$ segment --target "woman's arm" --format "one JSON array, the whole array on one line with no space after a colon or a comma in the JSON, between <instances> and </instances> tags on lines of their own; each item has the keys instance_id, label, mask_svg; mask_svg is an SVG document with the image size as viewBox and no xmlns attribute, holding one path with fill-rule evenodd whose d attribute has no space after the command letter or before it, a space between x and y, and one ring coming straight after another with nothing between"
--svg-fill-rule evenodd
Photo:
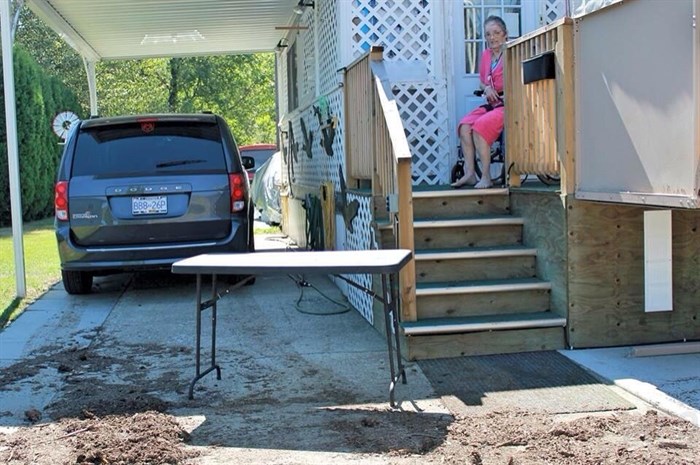
<instances>
[{"instance_id":1,"label":"woman's arm","mask_svg":"<svg viewBox=\"0 0 700 465\"><path fill-rule=\"evenodd\" d=\"M489 49L485 49L482 53L481 58L479 69L480 81L480 89L483 93L483 97L488 101L490 101L489 95L490 95L493 89L490 85L489 79L490 73L490 69L491 53Z\"/></svg>"}]
</instances>

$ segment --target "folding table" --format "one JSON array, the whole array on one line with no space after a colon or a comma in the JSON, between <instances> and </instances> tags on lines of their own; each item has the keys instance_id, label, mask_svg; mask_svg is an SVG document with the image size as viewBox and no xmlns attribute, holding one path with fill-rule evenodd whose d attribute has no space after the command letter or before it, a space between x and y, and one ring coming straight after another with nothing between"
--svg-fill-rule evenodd
<instances>
[{"instance_id":1,"label":"folding table","mask_svg":"<svg viewBox=\"0 0 700 465\"><path fill-rule=\"evenodd\" d=\"M220 297L217 290L217 275L285 275L293 273L324 273L334 275L383 303L387 344L390 370L389 399L391 407L395 407L394 392L399 376L406 384L406 376L401 354L399 331L399 321L393 283L397 282L396 276L410 260L412 255L411 250L397 249L386 250L338 251L298 251L216 254L204 254L177 261L171 266L174 274L196 274L195 376L189 386L189 399L194 398L194 386L197 381L216 369L217 379L221 379L221 368L216 362L216 336L217 302ZM201 366L201 346L202 312L211 307L211 357L209 367L202 371ZM381 295L350 280L342 274L381 274ZM211 275L211 298L206 300L202 298L202 275Z\"/></svg>"}]
</instances>

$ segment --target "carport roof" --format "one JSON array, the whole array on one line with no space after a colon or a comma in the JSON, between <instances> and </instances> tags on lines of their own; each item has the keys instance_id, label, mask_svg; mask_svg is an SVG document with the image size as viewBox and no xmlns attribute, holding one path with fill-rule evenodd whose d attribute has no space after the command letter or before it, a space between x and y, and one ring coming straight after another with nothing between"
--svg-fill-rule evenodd
<instances>
[{"instance_id":1,"label":"carport roof","mask_svg":"<svg viewBox=\"0 0 700 465\"><path fill-rule=\"evenodd\" d=\"M251 53L272 51L280 39L286 34L285 30L275 28L291 26L298 16L293 12L298 0L75 0L27 0L28 6L69 44L88 60L95 61L102 59L136 59L152 57Z\"/></svg>"}]
</instances>

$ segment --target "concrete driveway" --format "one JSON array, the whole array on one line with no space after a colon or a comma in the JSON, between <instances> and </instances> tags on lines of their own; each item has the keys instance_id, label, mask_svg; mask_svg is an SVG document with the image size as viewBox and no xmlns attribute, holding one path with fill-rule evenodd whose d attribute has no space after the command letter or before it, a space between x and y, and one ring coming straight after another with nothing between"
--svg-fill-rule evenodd
<instances>
[{"instance_id":1,"label":"concrete driveway","mask_svg":"<svg viewBox=\"0 0 700 465\"><path fill-rule=\"evenodd\" d=\"M392 427L384 432L396 447L410 447L421 438L412 434L430 423L444 431L451 417L416 364L408 364L408 384L397 386L396 393L401 409L393 412L388 407L389 367L385 340L356 311L329 302L327 298L344 302L342 294L326 275L304 277L314 286L302 291L290 277L258 277L255 285L238 288L218 301L217 359L222 369L222 381L211 373L196 384L194 401L186 397L194 371L194 277L139 273L97 278L93 295L69 297L58 283L0 335L0 428L28 425L26 411L39 412L44 420L79 416L85 411L100 415L123 414L149 410L168 411L192 434L190 443L211 449L206 463L229 463L234 450L239 463L252 463L264 451L263 463L272 463L294 452L300 463L329 463L330 457L387 452L389 442L358 440L348 444L348 432L364 422L370 424L390 415ZM259 248L283 248L286 244L282 238L270 237ZM203 341L209 341L208 324L204 325ZM210 352L205 342L203 349L206 363ZM420 411L420 422L413 420Z\"/></svg>"},{"instance_id":2,"label":"concrete driveway","mask_svg":"<svg viewBox=\"0 0 700 465\"><path fill-rule=\"evenodd\" d=\"M444 437L453 414L416 362L408 364L408 384L396 387L399 410L388 408L388 359L385 340L355 311L328 302L345 300L328 276L305 276L314 287L301 289L291 277L258 277L256 285L239 288L219 300L217 360L223 371L220 382L212 372L196 384L194 401L187 398L187 391L194 372L194 277L166 275L127 274L97 279L96 292L87 296L70 296L57 284L0 335L0 429L27 425L27 411L38 411L44 419L72 417L87 411L99 414L117 414L151 410L168 411L191 433L191 444L207 447L207 463L402 463L379 456L394 450L418 450L428 428L434 436ZM609 388L622 392L613 382L619 373L648 375L656 367L677 363L676 380L685 380L680 393L664 393L650 380L637 380L652 387L635 395L700 425L700 354L630 360L619 348L616 355L600 351L562 351L578 363L611 380ZM282 248L287 245L280 236L258 241L260 248ZM646 363L644 370L638 364L630 371L631 362ZM371 426L381 424L381 434Z\"/></svg>"}]
</instances>

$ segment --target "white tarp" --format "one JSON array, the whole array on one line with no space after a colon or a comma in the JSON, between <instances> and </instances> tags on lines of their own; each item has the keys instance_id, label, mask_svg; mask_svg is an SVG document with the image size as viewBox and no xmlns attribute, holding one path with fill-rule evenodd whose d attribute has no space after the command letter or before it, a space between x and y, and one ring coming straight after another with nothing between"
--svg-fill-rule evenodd
<instances>
[{"instance_id":1,"label":"white tarp","mask_svg":"<svg viewBox=\"0 0 700 465\"><path fill-rule=\"evenodd\" d=\"M282 157L281 152L277 151L256 171L251 189L251 197L256 210L260 212L260 220L269 224L280 224L282 217L281 213L280 194L282 186Z\"/></svg>"}]
</instances>

